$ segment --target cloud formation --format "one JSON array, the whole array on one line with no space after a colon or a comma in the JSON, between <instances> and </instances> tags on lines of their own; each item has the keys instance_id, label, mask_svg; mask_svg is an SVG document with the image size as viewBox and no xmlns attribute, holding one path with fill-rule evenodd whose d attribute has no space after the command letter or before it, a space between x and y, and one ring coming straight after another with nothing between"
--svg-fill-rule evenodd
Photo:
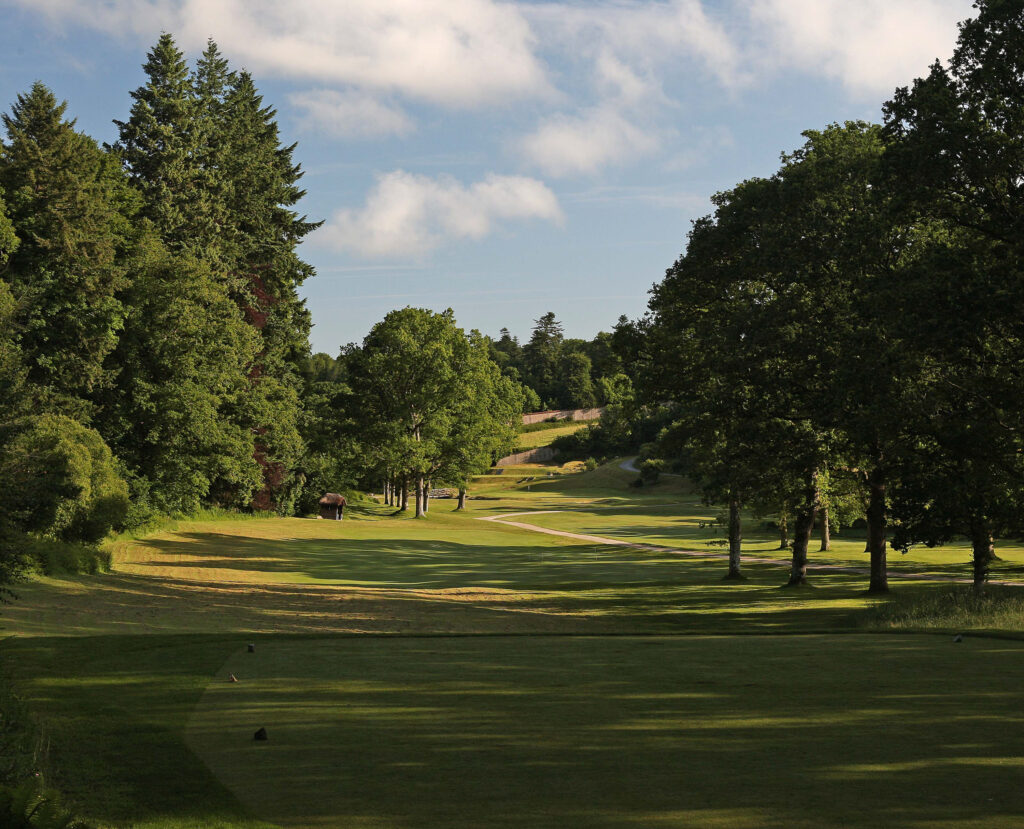
<instances>
[{"instance_id":1,"label":"cloud formation","mask_svg":"<svg viewBox=\"0 0 1024 829\"><path fill-rule=\"evenodd\" d=\"M963 0L859 0L752 0L749 11L752 22L761 29L760 60L769 68L795 68L811 72L820 72L839 81L850 91L865 96L884 96L924 74L935 59L948 59L952 52L958 23L972 12Z\"/></svg>"},{"instance_id":2,"label":"cloud formation","mask_svg":"<svg viewBox=\"0 0 1024 829\"><path fill-rule=\"evenodd\" d=\"M551 93L543 65L534 54L534 39L529 26L517 6L486 0L307 0L291 4L274 0L52 0L14 0L61 23L76 22L102 31L127 32L152 42L161 28L173 32L183 46L194 51L212 36L231 59L258 73L298 78L313 78L319 83L352 86L389 94L395 93L445 106L466 107L486 105Z\"/></svg>"},{"instance_id":3,"label":"cloud formation","mask_svg":"<svg viewBox=\"0 0 1024 829\"><path fill-rule=\"evenodd\" d=\"M614 106L606 106L574 115L556 115L542 122L536 130L519 141L518 149L526 159L550 175L561 176L592 174L608 164L621 162L627 159L636 160L655 151L659 145L659 139L655 134L632 123Z\"/></svg>"},{"instance_id":4,"label":"cloud formation","mask_svg":"<svg viewBox=\"0 0 1024 829\"><path fill-rule=\"evenodd\" d=\"M480 181L467 186L448 176L433 178L397 170L380 176L361 209L340 209L316 236L318 242L342 251L353 252L366 258L415 258L432 250L448 239L480 239L491 233L500 220L540 219L561 224L564 219L555 194L540 181L527 177L490 174Z\"/></svg>"},{"instance_id":5,"label":"cloud formation","mask_svg":"<svg viewBox=\"0 0 1024 829\"><path fill-rule=\"evenodd\" d=\"M343 92L332 90L310 90L289 94L289 102L300 112L299 121L301 127L310 131L317 131L343 138L365 138L392 135L406 135L415 130L414 122L401 108L384 102L370 95L354 90Z\"/></svg>"},{"instance_id":6,"label":"cloud formation","mask_svg":"<svg viewBox=\"0 0 1024 829\"><path fill-rule=\"evenodd\" d=\"M212 35L235 66L243 66L263 77L296 79L304 89L289 96L304 126L344 139L408 135L417 129L409 113L431 107L498 113L512 135L501 142L532 168L554 176L595 176L607 167L629 164L664 151L668 164L679 167L678 120L688 102L706 94L755 95L781 72L796 71L837 81L854 97L879 100L924 72L935 57L949 57L956 35L956 21L971 14L970 0L553 0L544 3L514 0L308 0L289 4L275 0L6 0L49 17L55 26L84 26L151 44L160 29L173 32L183 48L195 54Z\"/></svg>"}]
</instances>

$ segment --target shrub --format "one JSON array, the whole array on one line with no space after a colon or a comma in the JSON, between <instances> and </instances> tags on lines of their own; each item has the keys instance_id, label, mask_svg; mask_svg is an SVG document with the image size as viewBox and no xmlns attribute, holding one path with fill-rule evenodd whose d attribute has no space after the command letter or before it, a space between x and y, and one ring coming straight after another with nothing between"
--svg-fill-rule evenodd
<instances>
[{"instance_id":1,"label":"shrub","mask_svg":"<svg viewBox=\"0 0 1024 829\"><path fill-rule=\"evenodd\" d=\"M112 453L99 434L68 417L47 414L23 419L6 428L0 455L0 473L5 485L0 505L9 521L20 530L40 532L68 541L97 542L113 528L120 527L129 511L128 487L121 475Z\"/></svg>"},{"instance_id":2,"label":"shrub","mask_svg":"<svg viewBox=\"0 0 1024 829\"><path fill-rule=\"evenodd\" d=\"M660 459L649 458L640 463L640 478L647 484L652 484L657 482L664 467L664 461Z\"/></svg>"},{"instance_id":3,"label":"shrub","mask_svg":"<svg viewBox=\"0 0 1024 829\"><path fill-rule=\"evenodd\" d=\"M593 457L589 457L585 462L585 467L586 471L593 471L597 469L599 464Z\"/></svg>"}]
</instances>

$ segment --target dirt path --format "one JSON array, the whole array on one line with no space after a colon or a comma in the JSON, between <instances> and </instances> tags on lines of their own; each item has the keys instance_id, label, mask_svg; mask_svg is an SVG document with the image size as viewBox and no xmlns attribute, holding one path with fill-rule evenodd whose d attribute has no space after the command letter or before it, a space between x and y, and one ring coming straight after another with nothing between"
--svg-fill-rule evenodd
<instances>
[{"instance_id":1,"label":"dirt path","mask_svg":"<svg viewBox=\"0 0 1024 829\"><path fill-rule=\"evenodd\" d=\"M620 468L627 471L639 473L639 469L636 465L637 456L632 456L634 457L627 458L619 464Z\"/></svg>"}]
</instances>

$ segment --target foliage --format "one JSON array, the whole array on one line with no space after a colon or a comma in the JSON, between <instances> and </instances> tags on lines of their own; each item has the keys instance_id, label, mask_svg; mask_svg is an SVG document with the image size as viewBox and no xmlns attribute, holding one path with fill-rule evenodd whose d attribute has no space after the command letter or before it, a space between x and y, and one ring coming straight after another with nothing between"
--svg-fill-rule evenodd
<instances>
[{"instance_id":1,"label":"foliage","mask_svg":"<svg viewBox=\"0 0 1024 829\"><path fill-rule=\"evenodd\" d=\"M205 504L246 505L261 484L262 471L254 459L255 439L251 429L235 414L248 403L249 374L259 349L258 336L242 320L225 287L211 277L209 266L184 254L173 257L158 240L150 238L138 247L133 265L136 275L128 300L133 310L113 356L122 368L118 385L104 398L101 426L113 449L129 468L150 481L149 500L156 508L169 512L192 512Z\"/></svg>"},{"instance_id":2,"label":"foliage","mask_svg":"<svg viewBox=\"0 0 1024 829\"><path fill-rule=\"evenodd\" d=\"M1024 420L1021 415L1024 389L1019 370L1024 351L1020 327L1024 301L1019 285L1022 252L1021 168L1024 161L1024 96L1019 81L1023 67L1024 16L1018 3L978 0L976 17L964 23L950 65L934 64L928 75L899 90L885 106L887 132L892 138L891 175L900 182L907 209L939 229L914 274L912 302L899 310L907 312L905 324L925 355L921 369L927 380L918 390L922 412L917 450L907 459L904 482L894 499L900 521L896 543L943 543L959 532L974 539L974 583L983 585L992 559L992 535L1022 530L1018 506L1024 494ZM950 320L944 331L935 330L934 319Z\"/></svg>"},{"instance_id":3,"label":"foliage","mask_svg":"<svg viewBox=\"0 0 1024 829\"><path fill-rule=\"evenodd\" d=\"M273 108L266 107L248 72L234 73L211 40L192 74L170 35L164 34L148 55L145 84L133 92L134 103L128 120L120 123L119 150L133 183L142 193L141 217L149 218L174 261L190 263L190 280L218 307L215 312L228 333L225 342L239 350L228 358L223 372L234 375L227 386L205 371L193 375L190 392L201 410L216 410L221 422L212 461L192 468L175 450L165 454L182 467L154 480L156 497L172 509L212 502L288 511L302 485L296 468L304 449L298 427L301 416L299 364L308 354L309 315L295 289L314 272L296 253L297 244L317 225L291 210L305 193L296 184L303 172L292 160L293 146L281 146Z\"/></svg>"},{"instance_id":4,"label":"foliage","mask_svg":"<svg viewBox=\"0 0 1024 829\"><path fill-rule=\"evenodd\" d=\"M639 467L641 480L646 484L652 484L657 482L665 465L663 460L654 458L649 458L642 461Z\"/></svg>"},{"instance_id":5,"label":"foliage","mask_svg":"<svg viewBox=\"0 0 1024 829\"><path fill-rule=\"evenodd\" d=\"M352 416L364 449L364 461L380 478L417 481L417 515L421 508L419 493L425 480L435 479L464 487L470 476L483 471L512 446L517 425L521 422L522 401L518 383L503 375L490 359L486 341L474 331L468 335L456 326L451 310L438 314L422 309L407 308L389 314L369 332L360 349L353 349L346 363L353 402L358 400L358 413Z\"/></svg>"},{"instance_id":6,"label":"foliage","mask_svg":"<svg viewBox=\"0 0 1024 829\"><path fill-rule=\"evenodd\" d=\"M0 475L7 482L1 497L5 519L20 530L49 534L67 541L96 542L123 521L128 508L128 488L118 471L111 452L98 433L65 416L41 415L17 421L5 427L6 435L0 445Z\"/></svg>"},{"instance_id":7,"label":"foliage","mask_svg":"<svg viewBox=\"0 0 1024 829\"><path fill-rule=\"evenodd\" d=\"M79 820L70 812L61 807L59 795L52 791L44 790L38 780L30 779L17 786L0 786L0 816L4 826L10 829L88 829L87 824Z\"/></svg>"},{"instance_id":8,"label":"foliage","mask_svg":"<svg viewBox=\"0 0 1024 829\"><path fill-rule=\"evenodd\" d=\"M8 215L21 243L13 250L4 243L7 266L0 278L7 282L17 299L18 342L35 406L86 418L91 410L88 396L111 382L113 374L104 361L115 345L126 312L117 295L127 282L122 250L127 229L121 206L131 200L116 163L90 138L76 131L74 122L63 119L67 104L58 102L48 88L37 82L27 94L19 95L9 115L2 116L8 137L0 155L0 186L6 195Z\"/></svg>"}]
</instances>

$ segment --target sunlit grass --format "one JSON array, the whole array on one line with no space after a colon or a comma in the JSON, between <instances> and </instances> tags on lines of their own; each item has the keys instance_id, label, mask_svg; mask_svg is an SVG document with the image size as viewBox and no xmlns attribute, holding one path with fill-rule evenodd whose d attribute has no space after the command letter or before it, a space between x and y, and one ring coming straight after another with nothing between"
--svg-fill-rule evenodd
<instances>
[{"instance_id":1,"label":"sunlit grass","mask_svg":"<svg viewBox=\"0 0 1024 829\"><path fill-rule=\"evenodd\" d=\"M979 593L972 588L964 587L950 589L948 585L930 585L913 591L904 591L891 601L879 606L875 612L866 617L865 624L874 627L893 630L994 631L1013 631L1024 632L1024 590L991 586Z\"/></svg>"},{"instance_id":2,"label":"sunlit grass","mask_svg":"<svg viewBox=\"0 0 1024 829\"><path fill-rule=\"evenodd\" d=\"M516 436L516 443L517 451L550 445L556 438L574 433L590 425L585 422L567 422L547 429L524 432Z\"/></svg>"}]
</instances>

